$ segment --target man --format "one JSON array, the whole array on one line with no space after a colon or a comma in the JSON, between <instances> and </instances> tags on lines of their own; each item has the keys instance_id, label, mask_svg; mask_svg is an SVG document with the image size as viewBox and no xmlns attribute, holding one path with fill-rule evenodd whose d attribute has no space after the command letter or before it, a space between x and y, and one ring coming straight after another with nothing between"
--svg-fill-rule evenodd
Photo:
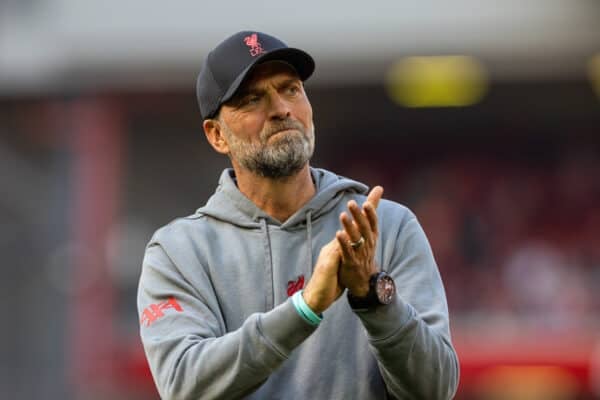
<instances>
[{"instance_id":1,"label":"man","mask_svg":"<svg viewBox=\"0 0 600 400\"><path fill-rule=\"evenodd\" d=\"M156 385L164 399L385 399L450 399L457 390L458 361L450 340L447 306L443 286L426 237L414 215L403 206L381 199L383 189L377 186L368 193L365 185L308 165L315 144L312 110L302 84L314 71L314 60L302 50L290 48L272 36L256 32L238 32L211 50L198 77L197 92L206 138L217 152L228 155L234 168L223 171L215 194L194 215L176 220L156 232L146 250L138 293L142 340Z\"/></svg>"}]
</instances>

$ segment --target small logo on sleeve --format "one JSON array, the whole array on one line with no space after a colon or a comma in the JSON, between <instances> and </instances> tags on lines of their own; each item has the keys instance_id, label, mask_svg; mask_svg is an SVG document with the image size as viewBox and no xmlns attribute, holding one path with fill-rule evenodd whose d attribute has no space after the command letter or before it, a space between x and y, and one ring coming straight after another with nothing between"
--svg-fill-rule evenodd
<instances>
[{"instance_id":1,"label":"small logo on sleeve","mask_svg":"<svg viewBox=\"0 0 600 400\"><path fill-rule=\"evenodd\" d=\"M290 298L294 293L295 293L303 288L305 279L303 275L299 275L295 281L293 280L288 281L287 288L287 293Z\"/></svg>"},{"instance_id":2,"label":"small logo on sleeve","mask_svg":"<svg viewBox=\"0 0 600 400\"><path fill-rule=\"evenodd\" d=\"M244 38L245 45L246 44L249 48L250 54L254 57L265 52L265 51L262 47L262 46L258 40L258 37L256 33L253 33L253 34Z\"/></svg>"},{"instance_id":3,"label":"small logo on sleeve","mask_svg":"<svg viewBox=\"0 0 600 400\"><path fill-rule=\"evenodd\" d=\"M177 312L184 312L181 306L174 297L170 297L169 299L159 303L152 304L144 309L140 322L140 324L144 325L148 327L157 320L161 318L165 315L164 312L169 309L173 309Z\"/></svg>"}]
</instances>

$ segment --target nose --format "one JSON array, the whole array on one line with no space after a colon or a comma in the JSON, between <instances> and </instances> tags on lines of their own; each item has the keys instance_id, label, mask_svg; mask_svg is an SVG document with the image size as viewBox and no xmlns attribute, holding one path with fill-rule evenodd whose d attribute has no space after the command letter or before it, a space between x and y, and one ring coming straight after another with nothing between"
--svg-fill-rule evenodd
<instances>
[{"instance_id":1,"label":"nose","mask_svg":"<svg viewBox=\"0 0 600 400\"><path fill-rule=\"evenodd\" d=\"M287 119L291 114L291 108L289 102L283 97L278 93L274 93L270 98L270 113L269 117L272 119L278 119L276 120Z\"/></svg>"}]
</instances>

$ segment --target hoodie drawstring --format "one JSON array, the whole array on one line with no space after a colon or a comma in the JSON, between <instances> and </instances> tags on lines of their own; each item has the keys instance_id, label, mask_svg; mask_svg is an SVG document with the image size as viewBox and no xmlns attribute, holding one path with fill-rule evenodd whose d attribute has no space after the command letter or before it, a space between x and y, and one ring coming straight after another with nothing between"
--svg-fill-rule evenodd
<instances>
[{"instance_id":1,"label":"hoodie drawstring","mask_svg":"<svg viewBox=\"0 0 600 400\"><path fill-rule=\"evenodd\" d=\"M265 294L265 310L270 310L274 308L274 293L273 270L273 265L271 254L271 246L270 239L267 222L265 218L261 218L261 230L263 234L264 241L265 263L265 276L267 281Z\"/></svg>"},{"instance_id":2,"label":"hoodie drawstring","mask_svg":"<svg viewBox=\"0 0 600 400\"><path fill-rule=\"evenodd\" d=\"M307 224L307 237L309 268L309 274L307 278L311 276L312 276L313 268L314 268L313 261L312 238L312 211L308 210L306 214Z\"/></svg>"},{"instance_id":3,"label":"hoodie drawstring","mask_svg":"<svg viewBox=\"0 0 600 400\"><path fill-rule=\"evenodd\" d=\"M267 282L265 294L265 310L270 310L274 308L274 287L275 283L273 280L273 262L271 254L271 244L267 220L266 218L260 218L260 223L263 240L263 246L265 257L265 278ZM310 209L306 214L307 241L308 259L307 273L304 278L308 280L312 275L314 266L313 261L312 234L312 212Z\"/></svg>"}]
</instances>

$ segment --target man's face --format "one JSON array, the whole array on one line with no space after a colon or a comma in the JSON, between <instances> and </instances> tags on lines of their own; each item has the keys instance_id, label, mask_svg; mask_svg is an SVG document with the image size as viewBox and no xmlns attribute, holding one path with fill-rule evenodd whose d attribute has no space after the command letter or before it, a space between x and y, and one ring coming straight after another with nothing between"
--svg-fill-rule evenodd
<instances>
[{"instance_id":1,"label":"man's face","mask_svg":"<svg viewBox=\"0 0 600 400\"><path fill-rule=\"evenodd\" d=\"M294 174L304 167L313 154L314 146L314 127L312 119L312 109L305 92L302 83L294 69L285 63L274 61L256 66L233 98L222 106L218 118L223 136L227 142L232 163L258 175L271 178L284 178Z\"/></svg>"}]
</instances>

